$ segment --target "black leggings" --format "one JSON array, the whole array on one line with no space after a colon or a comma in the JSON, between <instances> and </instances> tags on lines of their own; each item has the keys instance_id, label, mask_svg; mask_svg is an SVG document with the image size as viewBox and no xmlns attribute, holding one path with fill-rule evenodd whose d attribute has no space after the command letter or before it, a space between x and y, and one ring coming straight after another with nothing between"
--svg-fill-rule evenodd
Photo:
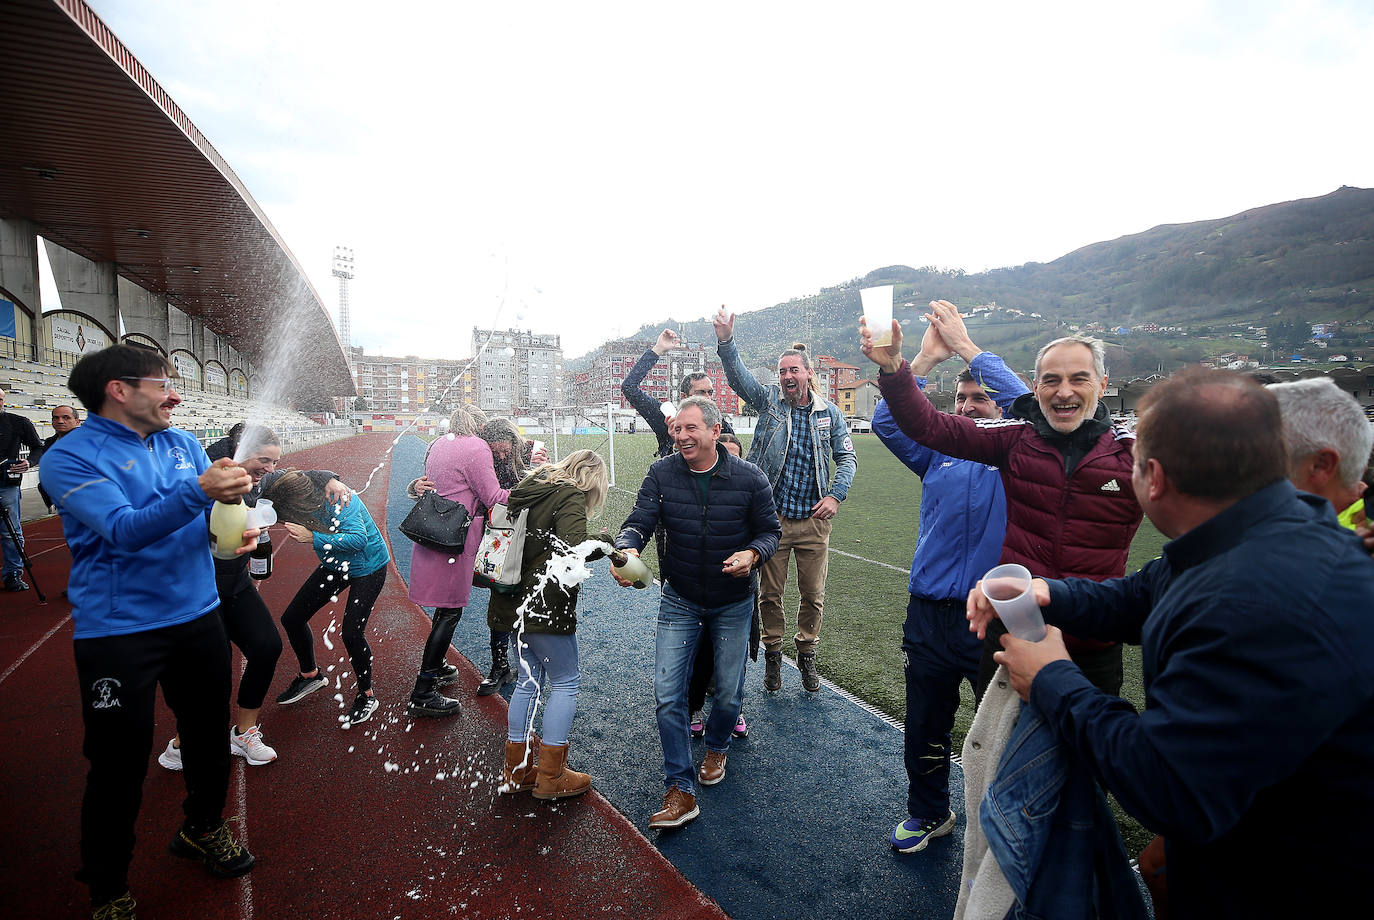
<instances>
[{"instance_id":1,"label":"black leggings","mask_svg":"<svg viewBox=\"0 0 1374 920\"><path fill-rule=\"evenodd\" d=\"M314 670L316 666L312 635L307 625L312 616L346 589L348 596L342 626L342 640L348 652L360 691L371 690L371 673L372 653L365 637L367 622L386 579L387 566L362 577L350 578L321 564L303 584L282 615L282 625L298 659L301 672Z\"/></svg>"},{"instance_id":2,"label":"black leggings","mask_svg":"<svg viewBox=\"0 0 1374 920\"><path fill-rule=\"evenodd\" d=\"M256 589L249 585L228 597L221 597L220 612L228 638L242 653L245 659L245 666L239 685L236 704L242 709L260 709L270 687L283 645L269 610Z\"/></svg>"}]
</instances>

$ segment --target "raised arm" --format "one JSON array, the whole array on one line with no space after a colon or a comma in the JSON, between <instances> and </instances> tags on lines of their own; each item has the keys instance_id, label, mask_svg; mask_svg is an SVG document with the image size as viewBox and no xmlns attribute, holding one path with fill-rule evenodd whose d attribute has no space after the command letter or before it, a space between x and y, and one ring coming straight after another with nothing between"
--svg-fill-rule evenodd
<instances>
[{"instance_id":1,"label":"raised arm","mask_svg":"<svg viewBox=\"0 0 1374 920\"><path fill-rule=\"evenodd\" d=\"M653 347L647 349L633 367L622 384L621 391L625 398L648 424L657 437L661 453L671 442L665 419L660 408L660 403L643 390L640 385L647 374L655 365L664 352L658 349L665 344L665 335L671 335L675 339L677 334L665 329Z\"/></svg>"},{"instance_id":2,"label":"raised arm","mask_svg":"<svg viewBox=\"0 0 1374 920\"><path fill-rule=\"evenodd\" d=\"M727 314L723 305L713 319L713 324L718 340L718 352L729 384L744 401L758 412L762 413L768 407L768 389L763 385L743 366L733 341L734 313Z\"/></svg>"}]
</instances>

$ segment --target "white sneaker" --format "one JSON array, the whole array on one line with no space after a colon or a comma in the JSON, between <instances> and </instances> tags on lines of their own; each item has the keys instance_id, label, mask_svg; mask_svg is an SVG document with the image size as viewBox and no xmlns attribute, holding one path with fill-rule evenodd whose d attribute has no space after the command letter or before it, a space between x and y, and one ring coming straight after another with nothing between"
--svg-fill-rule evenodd
<instances>
[{"instance_id":1,"label":"white sneaker","mask_svg":"<svg viewBox=\"0 0 1374 920\"><path fill-rule=\"evenodd\" d=\"M175 739L169 741L166 750L158 755L158 763L166 769L173 771L181 771L183 768L181 750L175 746Z\"/></svg>"},{"instance_id":2,"label":"white sneaker","mask_svg":"<svg viewBox=\"0 0 1374 920\"><path fill-rule=\"evenodd\" d=\"M240 735L232 725L230 731L230 750L231 754L243 757L251 765L257 766L266 764L275 760L277 756L276 751L265 743L259 726L253 726Z\"/></svg>"}]
</instances>

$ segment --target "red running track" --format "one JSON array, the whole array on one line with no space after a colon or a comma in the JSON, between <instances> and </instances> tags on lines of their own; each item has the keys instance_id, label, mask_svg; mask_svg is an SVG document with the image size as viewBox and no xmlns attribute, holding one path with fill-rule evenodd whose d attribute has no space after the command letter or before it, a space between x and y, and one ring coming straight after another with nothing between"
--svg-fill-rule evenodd
<instances>
[{"instance_id":1,"label":"red running track","mask_svg":"<svg viewBox=\"0 0 1374 920\"><path fill-rule=\"evenodd\" d=\"M461 717L410 721L403 712L428 627L428 617L410 601L394 566L369 625L375 689L383 704L369 723L347 731L339 729L337 693L352 702L351 679L286 708L271 702L295 674L295 658L286 644L262 718L266 738L279 752L278 762L254 768L235 757L226 816L242 815L241 830L258 863L247 877L228 881L212 879L199 864L172 857L165 848L181 819L182 779L156 765L156 756L174 732L172 715L160 704L130 879L140 918L489 918L627 916L643 918L720 918L721 908L691 885L622 815L596 793L549 805L524 795L497 796L507 708L500 695L478 699L474 691L482 676L456 652L449 655L463 672L448 692L465 701ZM71 565L57 517L24 527L36 579L49 598L40 606L35 593L0 594L0 815L0 898L6 918L89 917L86 888L76 882L80 804L86 768L72 648L70 608L60 595ZM390 435L371 434L290 455L288 466L332 469L359 489L390 446ZM263 584L263 595L276 616L317 563L308 546L279 539L273 578ZM312 619L319 661L337 674L350 669L336 631L329 651L319 638L334 616L334 604ZM387 468L362 497L384 531Z\"/></svg>"}]
</instances>

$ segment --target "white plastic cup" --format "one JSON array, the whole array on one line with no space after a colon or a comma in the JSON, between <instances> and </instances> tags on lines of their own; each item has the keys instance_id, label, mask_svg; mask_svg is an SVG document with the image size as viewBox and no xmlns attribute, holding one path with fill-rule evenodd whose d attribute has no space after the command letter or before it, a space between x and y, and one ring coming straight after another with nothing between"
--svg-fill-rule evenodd
<instances>
[{"instance_id":1,"label":"white plastic cup","mask_svg":"<svg viewBox=\"0 0 1374 920\"><path fill-rule=\"evenodd\" d=\"M873 345L884 346L892 344L893 296L894 287L890 284L871 288L861 289L860 293L866 325L872 336Z\"/></svg>"},{"instance_id":2,"label":"white plastic cup","mask_svg":"<svg viewBox=\"0 0 1374 920\"><path fill-rule=\"evenodd\" d=\"M1034 642L1042 640L1046 634L1043 618L1032 587L1032 576L1027 568L1018 564L1002 564L988 571L983 578L981 587L1009 632L1018 638Z\"/></svg>"},{"instance_id":3,"label":"white plastic cup","mask_svg":"<svg viewBox=\"0 0 1374 920\"><path fill-rule=\"evenodd\" d=\"M666 420L674 417L677 413L677 409L671 401L661 403L660 410Z\"/></svg>"}]
</instances>

